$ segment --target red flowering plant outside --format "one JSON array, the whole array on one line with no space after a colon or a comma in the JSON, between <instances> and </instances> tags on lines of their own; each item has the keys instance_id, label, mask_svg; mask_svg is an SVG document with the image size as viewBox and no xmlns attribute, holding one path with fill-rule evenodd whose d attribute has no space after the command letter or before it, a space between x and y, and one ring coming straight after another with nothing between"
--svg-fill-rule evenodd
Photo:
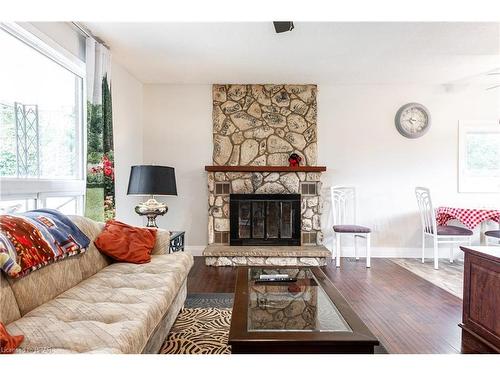
<instances>
[{"instance_id":1,"label":"red flowering plant outside","mask_svg":"<svg viewBox=\"0 0 500 375\"><path fill-rule=\"evenodd\" d=\"M114 187L114 178L115 180L114 170L113 153L109 152L108 154L104 154L102 158L105 197L104 202L104 212L105 220L109 220L115 217Z\"/></svg>"},{"instance_id":2,"label":"red flowering plant outside","mask_svg":"<svg viewBox=\"0 0 500 375\"><path fill-rule=\"evenodd\" d=\"M114 197L111 195L109 195L105 197L104 202L104 214L105 218L104 218L106 221L114 218L115 216L115 212Z\"/></svg>"},{"instance_id":3,"label":"red flowering plant outside","mask_svg":"<svg viewBox=\"0 0 500 375\"><path fill-rule=\"evenodd\" d=\"M104 185L107 182L113 182L115 177L114 174L114 167L113 162L105 153L98 164L89 164L87 171L87 181L89 185L100 186Z\"/></svg>"},{"instance_id":4,"label":"red flowering plant outside","mask_svg":"<svg viewBox=\"0 0 500 375\"><path fill-rule=\"evenodd\" d=\"M87 168L87 183L89 186L93 186L97 187L102 186L104 182L104 178L103 167L101 164L89 164Z\"/></svg>"},{"instance_id":5,"label":"red flowering plant outside","mask_svg":"<svg viewBox=\"0 0 500 375\"><path fill-rule=\"evenodd\" d=\"M114 167L113 162L109 159L107 155L104 155L102 159L103 168L103 172L105 176L109 178L113 181L114 179Z\"/></svg>"}]
</instances>

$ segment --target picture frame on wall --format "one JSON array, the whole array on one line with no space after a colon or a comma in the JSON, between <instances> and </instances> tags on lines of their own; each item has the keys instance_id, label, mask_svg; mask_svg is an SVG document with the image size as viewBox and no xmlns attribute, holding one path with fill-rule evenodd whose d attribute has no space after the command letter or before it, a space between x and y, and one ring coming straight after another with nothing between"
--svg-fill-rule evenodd
<instances>
[{"instance_id":1,"label":"picture frame on wall","mask_svg":"<svg viewBox=\"0 0 500 375\"><path fill-rule=\"evenodd\" d=\"M493 120L490 121L460 121L458 125L458 191L461 193L500 193L500 122Z\"/></svg>"}]
</instances>

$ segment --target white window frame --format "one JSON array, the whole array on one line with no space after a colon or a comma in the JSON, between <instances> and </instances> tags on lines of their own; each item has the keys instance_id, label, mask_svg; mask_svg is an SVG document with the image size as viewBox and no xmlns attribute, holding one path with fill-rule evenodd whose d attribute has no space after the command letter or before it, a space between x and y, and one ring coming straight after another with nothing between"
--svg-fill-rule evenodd
<instances>
[{"instance_id":1,"label":"white window frame","mask_svg":"<svg viewBox=\"0 0 500 375\"><path fill-rule=\"evenodd\" d=\"M79 117L79 125L77 131L77 146L79 155L77 168L78 174L77 179L44 179L30 178L0 177L0 200L25 199L35 199L37 208L42 208L46 197L55 197L72 196L77 197L78 214L83 214L84 200L86 185L86 135L87 131L86 116L86 68L85 63L31 25L26 23L0 22L0 29L6 32L50 59L54 62L81 78L81 84L79 90L81 102Z\"/></svg>"},{"instance_id":2,"label":"white window frame","mask_svg":"<svg viewBox=\"0 0 500 375\"><path fill-rule=\"evenodd\" d=\"M480 177L476 176L472 177L467 175L466 161L466 154L467 150L466 141L468 132L487 132L496 131L500 132L500 125L499 121L492 120L488 121L460 121L459 124L458 167L458 185L460 193L500 193L500 177Z\"/></svg>"}]
</instances>

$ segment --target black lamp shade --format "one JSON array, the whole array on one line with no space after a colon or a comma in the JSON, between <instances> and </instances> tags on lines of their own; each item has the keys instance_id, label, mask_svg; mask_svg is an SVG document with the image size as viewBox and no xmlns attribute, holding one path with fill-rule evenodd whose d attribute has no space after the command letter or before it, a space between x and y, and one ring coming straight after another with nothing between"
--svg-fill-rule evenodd
<instances>
[{"instance_id":1,"label":"black lamp shade","mask_svg":"<svg viewBox=\"0 0 500 375\"><path fill-rule=\"evenodd\" d=\"M132 195L177 195L175 172L173 167L146 165L140 165L138 166L132 166L131 169L127 194Z\"/></svg>"}]
</instances>

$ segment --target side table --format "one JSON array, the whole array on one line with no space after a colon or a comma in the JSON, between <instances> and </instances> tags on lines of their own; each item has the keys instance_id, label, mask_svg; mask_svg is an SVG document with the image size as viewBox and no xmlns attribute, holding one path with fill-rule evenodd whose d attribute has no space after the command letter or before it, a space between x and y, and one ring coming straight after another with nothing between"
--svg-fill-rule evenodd
<instances>
[{"instance_id":1,"label":"side table","mask_svg":"<svg viewBox=\"0 0 500 375\"><path fill-rule=\"evenodd\" d=\"M169 253L172 253L180 251L184 251L185 241L185 231L173 231L171 232L170 233L170 238Z\"/></svg>"}]
</instances>

